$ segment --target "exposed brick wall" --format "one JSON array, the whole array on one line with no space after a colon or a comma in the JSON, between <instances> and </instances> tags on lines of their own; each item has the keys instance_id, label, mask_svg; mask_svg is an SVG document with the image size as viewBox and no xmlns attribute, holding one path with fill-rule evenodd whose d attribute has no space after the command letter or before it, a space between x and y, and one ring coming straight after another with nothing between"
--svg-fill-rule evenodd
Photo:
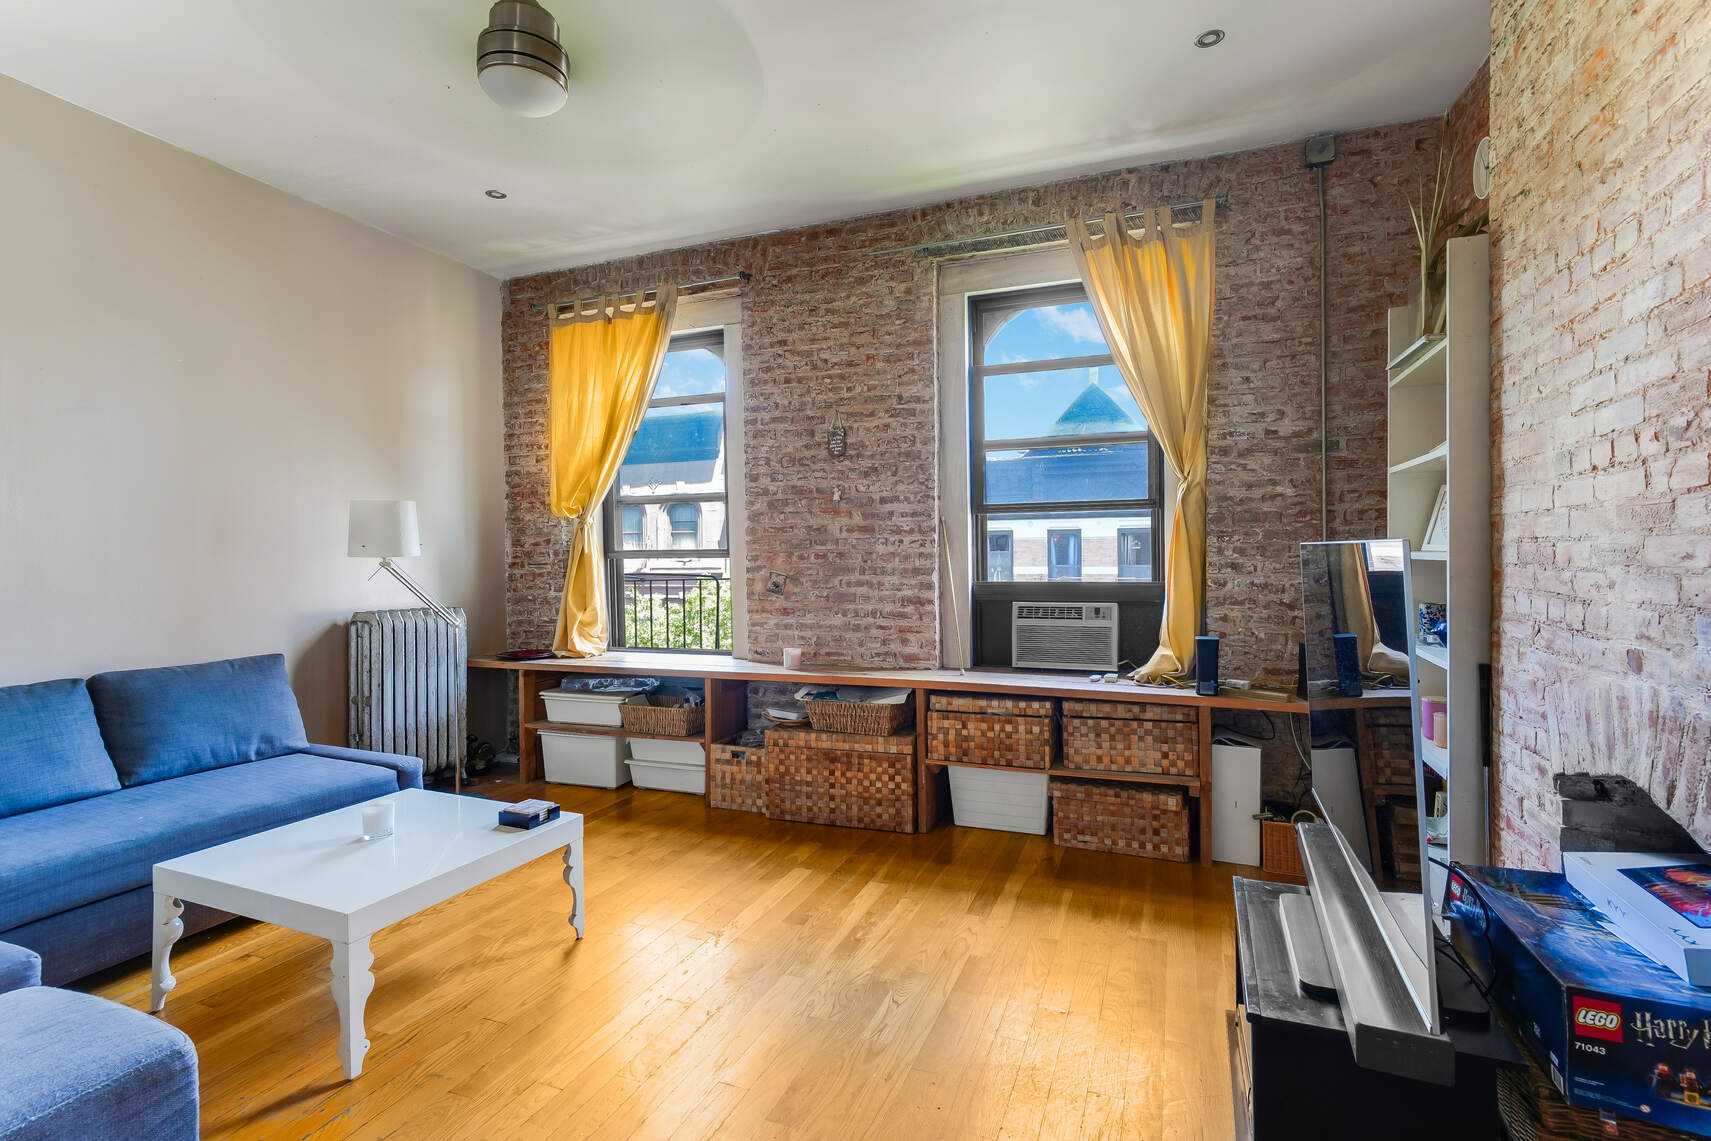
<instances>
[{"instance_id":1,"label":"exposed brick wall","mask_svg":"<svg viewBox=\"0 0 1711 1141\"><path fill-rule=\"evenodd\" d=\"M1489 58L1480 68L1446 114L1440 148L1448 154L1449 187L1447 209L1449 216L1477 216L1481 207L1476 205L1471 176L1474 155L1480 141L1490 134Z\"/></svg>"},{"instance_id":2,"label":"exposed brick wall","mask_svg":"<svg viewBox=\"0 0 1711 1141\"><path fill-rule=\"evenodd\" d=\"M513 645L550 642L564 564L564 529L545 509L545 324L533 307L547 299L746 271L753 275L743 294L747 530L750 644L754 657L776 661L781 644L801 645L811 659L877 666L937 665L937 560L935 266L922 255L870 257L868 251L1046 223L1072 209L1092 213L1228 193L1231 206L1218 222L1216 357L1211 383L1208 626L1226 640L1222 658L1231 676L1292 676L1298 623L1298 542L1319 536L1317 296L1317 215L1314 180L1296 143L1271 148L1124 171L898 212L515 279L509 283L504 329L509 520L508 635ZM1424 121L1344 135L1326 178L1330 238L1330 529L1332 537L1370 536L1384 529L1384 310L1406 300L1413 244L1404 201L1430 178L1441 124ZM849 426L849 455L837 462L826 454L822 431L835 408ZM784 600L759 589L768 568L795 575Z\"/></svg>"},{"instance_id":3,"label":"exposed brick wall","mask_svg":"<svg viewBox=\"0 0 1711 1141\"><path fill-rule=\"evenodd\" d=\"M1555 862L1559 813L1549 780L1552 772L1586 770L1629 775L1703 843L1711 843L1707 781L1711 747L1711 498L1707 466L1711 428L1711 208L1706 181L1711 142L1711 6L1700 0L1501 0L1494 6L1490 101L1494 148L1494 510L1496 530L1497 840L1504 863L1547 867Z\"/></svg>"}]
</instances>

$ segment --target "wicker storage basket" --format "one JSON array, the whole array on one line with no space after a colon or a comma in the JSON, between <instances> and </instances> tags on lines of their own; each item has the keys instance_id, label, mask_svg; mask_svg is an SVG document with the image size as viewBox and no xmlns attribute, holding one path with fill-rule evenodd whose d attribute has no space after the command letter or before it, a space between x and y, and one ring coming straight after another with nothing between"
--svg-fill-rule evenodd
<instances>
[{"instance_id":1,"label":"wicker storage basket","mask_svg":"<svg viewBox=\"0 0 1711 1141\"><path fill-rule=\"evenodd\" d=\"M899 832L914 832L916 824L915 734L858 735L778 728L767 732L764 762L765 813L770 818Z\"/></svg>"},{"instance_id":2,"label":"wicker storage basket","mask_svg":"<svg viewBox=\"0 0 1711 1141\"><path fill-rule=\"evenodd\" d=\"M1421 880L1421 857L1419 841L1419 821L1417 806L1411 802L1393 799L1386 803L1384 814L1387 818L1393 871L1397 879L1417 883Z\"/></svg>"},{"instance_id":3,"label":"wicker storage basket","mask_svg":"<svg viewBox=\"0 0 1711 1141\"><path fill-rule=\"evenodd\" d=\"M1636 1118L1624 1116L1613 1119L1608 1129L1598 1111L1570 1106L1551 1082L1520 1035L1512 1032L1510 1037L1518 1043L1528 1063L1525 1069L1499 1068L1496 1075L1498 1109L1510 1136L1517 1141L1608 1141L1613 1137L1623 1141L1681 1141L1689 1135Z\"/></svg>"},{"instance_id":4,"label":"wicker storage basket","mask_svg":"<svg viewBox=\"0 0 1711 1141\"><path fill-rule=\"evenodd\" d=\"M1190 858L1189 811L1185 795L1178 789L1052 778L1049 787L1052 802L1054 843L1062 846L1135 855L1184 862Z\"/></svg>"},{"instance_id":5,"label":"wicker storage basket","mask_svg":"<svg viewBox=\"0 0 1711 1141\"><path fill-rule=\"evenodd\" d=\"M873 736L889 736L897 733L910 720L910 704L908 700L898 703L877 703L831 700L807 700L805 704L812 727L815 731Z\"/></svg>"},{"instance_id":6,"label":"wicker storage basket","mask_svg":"<svg viewBox=\"0 0 1711 1141\"><path fill-rule=\"evenodd\" d=\"M623 728L638 733L691 737L701 735L705 724L705 707L676 704L666 705L653 705L653 699L640 699L625 703L619 707Z\"/></svg>"},{"instance_id":7,"label":"wicker storage basket","mask_svg":"<svg viewBox=\"0 0 1711 1141\"><path fill-rule=\"evenodd\" d=\"M721 743L713 745L710 751L709 800L712 807L760 813L765 811L765 779L764 768L766 752L764 748Z\"/></svg>"},{"instance_id":8,"label":"wicker storage basket","mask_svg":"<svg viewBox=\"0 0 1711 1141\"><path fill-rule=\"evenodd\" d=\"M1412 785L1414 780L1414 747L1411 711L1406 709L1375 709L1366 712L1365 716L1368 734L1373 753L1373 779L1377 784Z\"/></svg>"},{"instance_id":9,"label":"wicker storage basket","mask_svg":"<svg viewBox=\"0 0 1711 1141\"><path fill-rule=\"evenodd\" d=\"M1305 883L1305 875L1293 824L1286 821L1261 820L1262 850L1262 867L1264 871L1299 882Z\"/></svg>"},{"instance_id":10,"label":"wicker storage basket","mask_svg":"<svg viewBox=\"0 0 1711 1141\"><path fill-rule=\"evenodd\" d=\"M938 694L932 696L928 721L928 760L1047 769L1053 760L1055 738L1055 722L1051 700L974 697Z\"/></svg>"},{"instance_id":11,"label":"wicker storage basket","mask_svg":"<svg viewBox=\"0 0 1711 1141\"><path fill-rule=\"evenodd\" d=\"M1095 771L1140 772L1192 777L1201 775L1198 712L1194 707L1152 703L1133 703L1066 701L1064 705L1063 762L1065 768Z\"/></svg>"}]
</instances>

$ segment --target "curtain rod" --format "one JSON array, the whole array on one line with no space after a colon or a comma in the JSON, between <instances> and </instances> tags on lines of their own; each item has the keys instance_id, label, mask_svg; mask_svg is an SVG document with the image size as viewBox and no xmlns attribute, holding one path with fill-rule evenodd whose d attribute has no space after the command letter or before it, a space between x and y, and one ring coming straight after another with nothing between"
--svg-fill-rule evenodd
<instances>
[{"instance_id":1,"label":"curtain rod","mask_svg":"<svg viewBox=\"0 0 1711 1141\"><path fill-rule=\"evenodd\" d=\"M884 256L1040 234L1066 230L1064 222L1043 225L969 237L951 238L870 252L868 256ZM1201 208L1204 200L1173 203L1168 208L1172 213ZM1214 196L1215 209L1227 209L1229 204L1228 196L1221 194ZM1125 221L1141 218L1147 211L1143 209L1124 212ZM1101 221L1103 214L1084 219L1089 223Z\"/></svg>"},{"instance_id":2,"label":"curtain rod","mask_svg":"<svg viewBox=\"0 0 1711 1141\"><path fill-rule=\"evenodd\" d=\"M751 275L746 271L738 271L732 274L696 281L678 283L676 287L680 293L684 291L731 283L744 284L750 281ZM560 301L555 304L561 310L568 310L599 302L608 294L580 298L574 301ZM644 299L650 295L657 295L658 288L643 289L642 294ZM533 311L546 311L549 307L543 303L530 306Z\"/></svg>"}]
</instances>

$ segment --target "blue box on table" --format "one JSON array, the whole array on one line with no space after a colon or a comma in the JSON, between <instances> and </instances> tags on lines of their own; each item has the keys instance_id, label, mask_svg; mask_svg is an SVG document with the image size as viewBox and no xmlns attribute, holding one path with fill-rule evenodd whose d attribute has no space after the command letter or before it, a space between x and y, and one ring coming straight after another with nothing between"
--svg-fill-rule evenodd
<instances>
[{"instance_id":1,"label":"blue box on table","mask_svg":"<svg viewBox=\"0 0 1711 1141\"><path fill-rule=\"evenodd\" d=\"M1491 995L1540 1058L1548 1062L1549 1077L1570 1105L1621 1114L1703 1136L1711 1136L1711 990L1693 987L1622 940L1561 874L1457 865L1449 879L1447 894L1454 946L1490 984Z\"/></svg>"}]
</instances>

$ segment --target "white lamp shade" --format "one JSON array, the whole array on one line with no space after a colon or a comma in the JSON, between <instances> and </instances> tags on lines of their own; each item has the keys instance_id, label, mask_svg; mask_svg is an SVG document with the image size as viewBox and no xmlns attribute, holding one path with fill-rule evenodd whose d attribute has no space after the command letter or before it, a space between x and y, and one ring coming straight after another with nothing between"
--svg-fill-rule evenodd
<instances>
[{"instance_id":1,"label":"white lamp shade","mask_svg":"<svg viewBox=\"0 0 1711 1141\"><path fill-rule=\"evenodd\" d=\"M543 117L553 114L566 104L567 93L562 81L556 81L538 71L519 65L498 64L487 66L479 72L478 80L481 87L496 104L523 117Z\"/></svg>"},{"instance_id":2,"label":"white lamp shade","mask_svg":"<svg viewBox=\"0 0 1711 1141\"><path fill-rule=\"evenodd\" d=\"M380 500L358 500L350 502L348 542L349 557L384 558L420 556L422 552L416 502L412 501Z\"/></svg>"}]
</instances>

